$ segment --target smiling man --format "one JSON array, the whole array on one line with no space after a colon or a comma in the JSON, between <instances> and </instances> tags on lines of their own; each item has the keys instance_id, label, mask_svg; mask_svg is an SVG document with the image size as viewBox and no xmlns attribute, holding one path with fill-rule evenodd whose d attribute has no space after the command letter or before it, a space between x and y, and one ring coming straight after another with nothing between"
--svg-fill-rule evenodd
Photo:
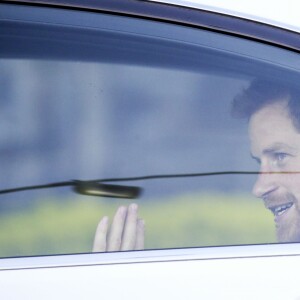
<instances>
[{"instance_id":1,"label":"smiling man","mask_svg":"<svg viewBox=\"0 0 300 300\"><path fill-rule=\"evenodd\" d=\"M247 117L249 124L249 135L251 146L251 155L260 164L260 171L253 189L253 194L264 201L265 206L274 214L277 238L278 242L300 242L300 92L293 88L276 83L259 80L254 80L250 87L236 97L233 102L233 115L240 117ZM131 204L128 209L124 207L119 207L109 228L108 218L104 217L99 223L95 237L93 250L97 252L143 249L144 245L144 221L138 217L138 208L136 204Z\"/></svg>"},{"instance_id":2,"label":"smiling man","mask_svg":"<svg viewBox=\"0 0 300 300\"><path fill-rule=\"evenodd\" d=\"M253 188L253 194L264 201L266 208L270 209L274 215L277 238L279 242L300 242L300 99L299 92L291 88L273 83L256 80L251 85L245 92L234 99L233 108L234 115L248 118L249 122L249 135L251 146L251 155L260 165L260 173Z\"/></svg>"}]
</instances>

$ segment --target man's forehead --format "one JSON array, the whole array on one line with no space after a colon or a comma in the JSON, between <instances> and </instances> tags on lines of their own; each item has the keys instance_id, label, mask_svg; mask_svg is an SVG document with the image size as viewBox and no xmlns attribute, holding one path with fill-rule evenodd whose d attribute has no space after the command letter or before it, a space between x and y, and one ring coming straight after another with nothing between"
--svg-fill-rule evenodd
<instances>
[{"instance_id":1,"label":"man's forehead","mask_svg":"<svg viewBox=\"0 0 300 300\"><path fill-rule=\"evenodd\" d=\"M276 134L276 131L278 134L278 129L280 130L283 126L288 128L285 129L290 129L289 127L293 126L291 119L286 106L285 102L281 101L283 102L278 102L266 105L252 114L249 120L249 130L250 136L265 130L268 134L272 133Z\"/></svg>"},{"instance_id":2,"label":"man's forehead","mask_svg":"<svg viewBox=\"0 0 300 300\"><path fill-rule=\"evenodd\" d=\"M288 98L284 98L282 99L278 99L271 102L267 103L261 107L251 115L250 120L254 118L261 117L265 117L269 118L273 116L280 115L284 115L284 116L289 118L290 120L290 116L288 106Z\"/></svg>"},{"instance_id":3,"label":"man's forehead","mask_svg":"<svg viewBox=\"0 0 300 300\"><path fill-rule=\"evenodd\" d=\"M294 125L289 113L287 106L287 101L278 101L278 102L266 105L252 115L249 121L249 134L251 145L251 151L254 156L258 153L257 152L261 153L264 151L274 151L278 148L288 147L288 148L297 150L300 146L300 134Z\"/></svg>"}]
</instances>

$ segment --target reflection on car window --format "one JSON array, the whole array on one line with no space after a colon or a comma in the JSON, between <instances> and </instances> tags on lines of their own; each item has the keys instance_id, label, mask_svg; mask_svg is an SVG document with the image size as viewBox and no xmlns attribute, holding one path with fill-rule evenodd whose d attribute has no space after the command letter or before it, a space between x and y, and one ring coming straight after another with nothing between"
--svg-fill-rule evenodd
<instances>
[{"instance_id":1,"label":"reflection on car window","mask_svg":"<svg viewBox=\"0 0 300 300\"><path fill-rule=\"evenodd\" d=\"M153 32L144 36L107 30L72 29L62 26L57 29L35 26L31 31L21 32L10 45L18 44L21 35L32 33L23 49L0 53L0 78L2 89L0 117L1 128L0 135L0 188L5 189L66 181L139 177L169 174L189 174L232 171L259 171L250 154L261 163L265 161L263 145L256 143L253 150L248 137L248 119L261 108L257 108L243 120L233 117L233 100L238 98L256 82L278 82L286 87L288 78L291 85L299 78L297 71L288 66L276 64L276 59L282 55L288 63L290 53L251 42L253 49L246 54L242 44L250 42L206 32L196 31L194 44L181 40L183 35L162 38L153 24ZM142 190L141 196L134 201L114 197L110 198L76 194L69 186L4 194L0 196L0 257L91 252L97 224L104 215L111 221L118 207L136 203L139 207L139 215L145 222L145 249L154 249L266 243L291 240L275 228L272 213L264 208L264 203L275 215L276 222L282 227L289 225L279 220L282 213L289 214L297 202L296 196L287 196L288 200L280 202L276 197L265 198L270 189L258 185L257 174L223 174L225 175L143 179L111 183L118 185L139 186ZM270 172L291 171L288 167L280 169L284 161L295 154L275 148L266 166L277 163L278 169L265 167L262 171ZM256 55L255 47L261 47L257 53L270 53L269 61ZM181 28L188 35L196 29ZM217 46L223 38L227 49ZM288 97L287 89L283 89L281 97ZM131 23L130 19L119 18L120 22ZM141 21L141 28L146 23L151 27L151 22ZM88 34L91 42L87 42L83 32ZM253 186L257 186L253 196L251 192ZM297 240L297 231L291 239Z\"/></svg>"}]
</instances>

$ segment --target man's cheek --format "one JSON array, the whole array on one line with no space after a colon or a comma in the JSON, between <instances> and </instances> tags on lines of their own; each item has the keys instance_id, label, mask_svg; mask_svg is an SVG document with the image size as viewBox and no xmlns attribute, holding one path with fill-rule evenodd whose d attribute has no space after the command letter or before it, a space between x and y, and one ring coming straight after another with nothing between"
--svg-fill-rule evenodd
<instances>
[{"instance_id":1,"label":"man's cheek","mask_svg":"<svg viewBox=\"0 0 300 300\"><path fill-rule=\"evenodd\" d=\"M279 186L280 186L285 189L286 192L294 197L295 203L296 205L297 203L297 207L300 207L300 175L298 174L282 174L281 182L279 182Z\"/></svg>"},{"instance_id":2,"label":"man's cheek","mask_svg":"<svg viewBox=\"0 0 300 300\"><path fill-rule=\"evenodd\" d=\"M287 241L292 242L299 242L300 240L300 211L298 203L297 202L293 208L293 214L292 212L291 217L288 221L288 224L286 224L286 233L288 234L288 238Z\"/></svg>"},{"instance_id":3,"label":"man's cheek","mask_svg":"<svg viewBox=\"0 0 300 300\"><path fill-rule=\"evenodd\" d=\"M290 194L291 194L293 198L296 212L297 212L299 216L300 212L300 187L298 189L298 187L294 189L295 190L289 193ZM300 183L298 184L300 185Z\"/></svg>"}]
</instances>

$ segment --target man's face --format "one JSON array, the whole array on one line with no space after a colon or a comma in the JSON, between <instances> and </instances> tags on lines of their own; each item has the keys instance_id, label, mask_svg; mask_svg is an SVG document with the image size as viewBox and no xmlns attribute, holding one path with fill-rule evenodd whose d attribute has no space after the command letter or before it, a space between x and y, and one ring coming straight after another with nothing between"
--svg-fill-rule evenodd
<instances>
[{"instance_id":1,"label":"man's face","mask_svg":"<svg viewBox=\"0 0 300 300\"><path fill-rule=\"evenodd\" d=\"M288 172L283 174L259 174L256 182L253 188L253 193L255 196L263 199L266 207L273 212L276 228L277 238L279 242L291 242L300 241L300 174L293 174L289 172L300 172L300 134L294 126L286 108L287 102L283 100L266 106L254 113L250 119L249 126L249 133L251 145L251 154L260 163L260 172Z\"/></svg>"}]
</instances>

